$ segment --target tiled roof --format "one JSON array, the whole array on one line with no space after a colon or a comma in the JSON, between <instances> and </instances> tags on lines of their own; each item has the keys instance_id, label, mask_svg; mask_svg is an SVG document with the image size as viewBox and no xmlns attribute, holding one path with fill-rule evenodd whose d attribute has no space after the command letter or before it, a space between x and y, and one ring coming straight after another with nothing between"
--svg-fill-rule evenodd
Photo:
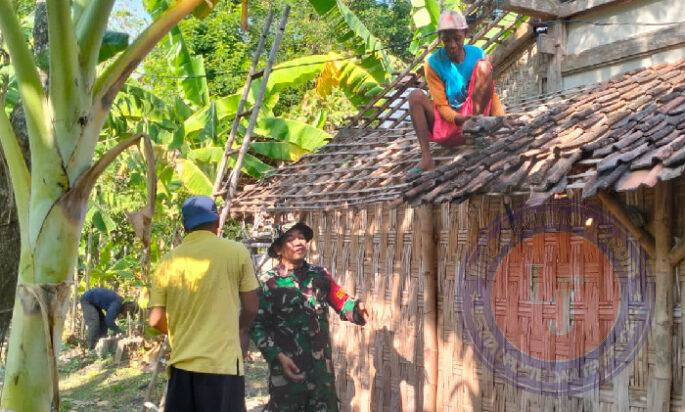
<instances>
[{"instance_id":1,"label":"tiled roof","mask_svg":"<svg viewBox=\"0 0 685 412\"><path fill-rule=\"evenodd\" d=\"M658 180L668 180L681 175L685 169L685 62L677 64L652 67L628 73L577 95L565 102L555 104L520 117L525 125L512 131L502 131L485 139L490 142L484 150L475 151L464 159L445 163L434 171L422 175L411 182L412 188L405 191L405 199L414 202L434 202L457 201L475 192L530 192L532 204L543 201L551 195L569 189L581 189L583 197L591 197L601 190L627 191L637 189L640 185L654 186Z\"/></svg>"},{"instance_id":2,"label":"tiled roof","mask_svg":"<svg viewBox=\"0 0 685 412\"><path fill-rule=\"evenodd\" d=\"M512 127L503 127L488 135L476 129L469 132L480 144L447 150L431 143L437 165L437 169L409 179L405 172L419 160L420 152L412 127L388 129L343 128L332 141L318 152L305 156L295 164L280 168L275 175L253 186L246 187L234 203L233 212L288 210L330 209L359 206L379 202L407 201L411 203L460 201L474 193L530 193L530 204L542 202L553 194L570 189L580 189L585 198L603 190L629 191L644 185L652 187L659 180L673 179L685 172L685 63L657 66L627 73L595 87L552 95L526 104L535 110L513 115L508 119Z\"/></svg>"}]
</instances>

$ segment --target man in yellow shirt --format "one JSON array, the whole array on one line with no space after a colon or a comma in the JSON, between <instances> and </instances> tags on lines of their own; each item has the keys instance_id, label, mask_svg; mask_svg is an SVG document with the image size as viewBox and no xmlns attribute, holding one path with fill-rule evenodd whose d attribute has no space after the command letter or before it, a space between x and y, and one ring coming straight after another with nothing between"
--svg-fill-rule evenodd
<instances>
[{"instance_id":1,"label":"man in yellow shirt","mask_svg":"<svg viewBox=\"0 0 685 412\"><path fill-rule=\"evenodd\" d=\"M187 234L182 243L162 259L152 279L150 325L163 333L168 333L171 348L170 377L167 389L166 411L244 411L245 386L244 381L243 352L246 348L248 331L258 309L257 281L249 253L245 247L239 243L217 237L219 218L214 200L206 196L193 196L184 203L182 210L184 228Z\"/></svg>"}]
</instances>

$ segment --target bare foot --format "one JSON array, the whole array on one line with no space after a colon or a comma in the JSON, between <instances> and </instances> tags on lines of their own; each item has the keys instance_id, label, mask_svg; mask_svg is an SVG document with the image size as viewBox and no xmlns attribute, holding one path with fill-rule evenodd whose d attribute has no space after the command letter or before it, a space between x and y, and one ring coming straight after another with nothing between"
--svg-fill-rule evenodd
<instances>
[{"instance_id":1,"label":"bare foot","mask_svg":"<svg viewBox=\"0 0 685 412\"><path fill-rule=\"evenodd\" d=\"M418 163L416 167L421 169L425 171L432 170L435 168L435 164L432 158L428 159L422 158L422 160Z\"/></svg>"}]
</instances>

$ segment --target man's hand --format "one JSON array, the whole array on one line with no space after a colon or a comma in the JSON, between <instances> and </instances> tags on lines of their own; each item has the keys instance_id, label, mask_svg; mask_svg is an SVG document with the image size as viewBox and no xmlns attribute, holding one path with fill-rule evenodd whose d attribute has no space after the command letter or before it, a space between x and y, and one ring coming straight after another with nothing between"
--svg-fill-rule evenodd
<instances>
[{"instance_id":1,"label":"man's hand","mask_svg":"<svg viewBox=\"0 0 685 412\"><path fill-rule=\"evenodd\" d=\"M243 357L244 360L247 356L248 354L249 344L249 338L248 331L246 330L240 330L240 341Z\"/></svg>"},{"instance_id":2,"label":"man's hand","mask_svg":"<svg viewBox=\"0 0 685 412\"><path fill-rule=\"evenodd\" d=\"M360 301L359 301L357 305L357 316L364 321L363 322L362 326L369 322L370 317L369 313L366 308L364 302Z\"/></svg>"},{"instance_id":3,"label":"man's hand","mask_svg":"<svg viewBox=\"0 0 685 412\"><path fill-rule=\"evenodd\" d=\"M457 114L454 119L454 124L457 126L461 126L465 124L472 116L468 115L465 115Z\"/></svg>"},{"instance_id":4,"label":"man's hand","mask_svg":"<svg viewBox=\"0 0 685 412\"><path fill-rule=\"evenodd\" d=\"M283 369L285 377L294 382L300 382L304 381L304 374L299 372L300 371L296 364L289 357L282 353L278 353L278 359Z\"/></svg>"}]
</instances>

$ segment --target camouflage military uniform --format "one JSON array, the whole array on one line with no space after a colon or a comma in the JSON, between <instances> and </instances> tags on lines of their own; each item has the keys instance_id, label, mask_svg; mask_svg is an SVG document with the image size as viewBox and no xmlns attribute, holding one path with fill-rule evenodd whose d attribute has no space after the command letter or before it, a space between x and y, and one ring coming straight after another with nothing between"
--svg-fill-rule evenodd
<instances>
[{"instance_id":1,"label":"camouflage military uniform","mask_svg":"<svg viewBox=\"0 0 685 412\"><path fill-rule=\"evenodd\" d=\"M328 306L332 307L343 319L362 325L364 321L357 311L358 301L349 297L335 281L325 268L305 263L302 268L289 272L281 267L265 273L260 279L262 286L258 315L252 326L251 337L269 364L270 370L269 388L270 400L266 410L283 412L288 411L338 411L338 403L335 388L328 320ZM277 357L279 351L291 358L306 378L298 384L286 378Z\"/></svg>"}]
</instances>

